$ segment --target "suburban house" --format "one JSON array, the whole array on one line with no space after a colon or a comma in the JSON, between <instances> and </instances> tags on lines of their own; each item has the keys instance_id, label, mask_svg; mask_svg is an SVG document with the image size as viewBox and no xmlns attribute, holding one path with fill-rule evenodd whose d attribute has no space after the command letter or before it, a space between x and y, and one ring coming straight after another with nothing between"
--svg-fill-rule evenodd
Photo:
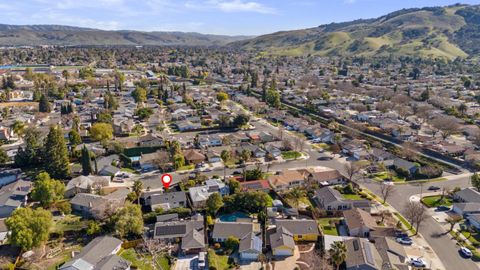
<instances>
[{"instance_id":1,"label":"suburban house","mask_svg":"<svg viewBox=\"0 0 480 270\"><path fill-rule=\"evenodd\" d=\"M130 191L126 188L119 188L119 189L105 196L101 196L96 194L84 193L77 193L70 201L73 212L80 215L84 217L90 217L103 212L105 209L110 208L115 209L120 207L124 205L127 196Z\"/></svg>"},{"instance_id":2,"label":"suburban house","mask_svg":"<svg viewBox=\"0 0 480 270\"><path fill-rule=\"evenodd\" d=\"M215 223L213 231L211 236L214 241L217 242L223 243L226 239L230 237L234 237L238 239L243 239L247 235L253 233L257 234L260 233L260 224L251 222L225 222L219 221Z\"/></svg>"},{"instance_id":3,"label":"suburban house","mask_svg":"<svg viewBox=\"0 0 480 270\"><path fill-rule=\"evenodd\" d=\"M141 199L142 205L149 207L153 211L158 208L165 210L181 207L187 207L187 200L186 193L182 191L177 192L170 192L166 193L152 192L143 193Z\"/></svg>"},{"instance_id":4,"label":"suburban house","mask_svg":"<svg viewBox=\"0 0 480 270\"><path fill-rule=\"evenodd\" d=\"M369 200L365 199L366 200L351 200L345 199L339 191L329 186L327 186L316 190L313 199L319 208L328 211L342 211L349 210L353 208L359 208L364 210L370 212L371 208L371 204Z\"/></svg>"},{"instance_id":5,"label":"suburban house","mask_svg":"<svg viewBox=\"0 0 480 270\"><path fill-rule=\"evenodd\" d=\"M347 227L350 236L360 237L364 237L368 238L370 236L370 232L374 230L377 226L375 219L367 212L361 209L353 208L354 209L344 211L344 221Z\"/></svg>"},{"instance_id":6,"label":"suburban house","mask_svg":"<svg viewBox=\"0 0 480 270\"><path fill-rule=\"evenodd\" d=\"M283 227L287 229L293 236L294 241L305 241L312 242L316 241L320 235L320 231L319 231L317 222L315 220L297 219L288 219L282 220L278 219L274 221L277 228Z\"/></svg>"},{"instance_id":7,"label":"suburban house","mask_svg":"<svg viewBox=\"0 0 480 270\"><path fill-rule=\"evenodd\" d=\"M475 189L471 187L470 188L466 188L455 193L454 192L453 198L455 201L469 203L480 203L480 192L479 192Z\"/></svg>"},{"instance_id":8,"label":"suburban house","mask_svg":"<svg viewBox=\"0 0 480 270\"><path fill-rule=\"evenodd\" d=\"M252 260L257 260L259 255L262 253L262 243L261 234L256 233L252 232L248 232L244 237L240 239L239 249L238 250L240 257L241 260L251 261Z\"/></svg>"},{"instance_id":9,"label":"suburban house","mask_svg":"<svg viewBox=\"0 0 480 270\"><path fill-rule=\"evenodd\" d=\"M257 181L240 182L240 184L241 190L246 191L263 191L268 193L271 188L269 183L268 180L255 180Z\"/></svg>"},{"instance_id":10,"label":"suburban house","mask_svg":"<svg viewBox=\"0 0 480 270\"><path fill-rule=\"evenodd\" d=\"M470 214L472 215L468 215L466 219L468 220L470 224L478 230L480 230L480 214Z\"/></svg>"},{"instance_id":11,"label":"suburban house","mask_svg":"<svg viewBox=\"0 0 480 270\"><path fill-rule=\"evenodd\" d=\"M169 153L163 150L159 150L157 151L152 153L146 154L141 154L140 158L139 163L140 168L144 171L151 171L157 169L159 169L159 163L170 164L170 158Z\"/></svg>"},{"instance_id":12,"label":"suburban house","mask_svg":"<svg viewBox=\"0 0 480 270\"><path fill-rule=\"evenodd\" d=\"M284 170L279 173L280 174L273 175L268 177L268 180L273 189L277 191L284 191L291 188L296 187L302 186L305 182L305 178L304 174L297 170Z\"/></svg>"},{"instance_id":13,"label":"suburban house","mask_svg":"<svg viewBox=\"0 0 480 270\"><path fill-rule=\"evenodd\" d=\"M480 203L474 202L468 202L466 203L454 203L452 206L452 211L459 215L466 217L467 216L473 214L480 214Z\"/></svg>"},{"instance_id":14,"label":"suburban house","mask_svg":"<svg viewBox=\"0 0 480 270\"><path fill-rule=\"evenodd\" d=\"M82 175L71 179L67 184L65 188L65 197L69 198L73 196L78 193L89 193L93 190L99 187L105 187L110 185L110 181L111 177L109 176L98 176L90 175L86 176Z\"/></svg>"},{"instance_id":15,"label":"suburban house","mask_svg":"<svg viewBox=\"0 0 480 270\"><path fill-rule=\"evenodd\" d=\"M293 256L295 249L295 242L292 234L287 228L283 227L277 227L275 231L269 234L270 247L272 251L272 254L276 257L282 257Z\"/></svg>"},{"instance_id":16,"label":"suburban house","mask_svg":"<svg viewBox=\"0 0 480 270\"><path fill-rule=\"evenodd\" d=\"M184 150L183 152L185 160L190 164L199 164L205 161L206 161L206 156L198 151L199 150L191 149L187 149L189 150Z\"/></svg>"},{"instance_id":17,"label":"suburban house","mask_svg":"<svg viewBox=\"0 0 480 270\"><path fill-rule=\"evenodd\" d=\"M65 270L74 270L97 269L116 269L129 270L131 263L117 255L116 254L121 250L122 241L116 238L108 236L96 237L91 241L82 249L80 253L76 255L69 261L63 265L58 269Z\"/></svg>"},{"instance_id":18,"label":"suburban house","mask_svg":"<svg viewBox=\"0 0 480 270\"><path fill-rule=\"evenodd\" d=\"M415 163L399 158L395 158L391 167L398 170L399 169L401 169L408 173L409 175L413 175L418 171L419 167Z\"/></svg>"},{"instance_id":19,"label":"suburban house","mask_svg":"<svg viewBox=\"0 0 480 270\"><path fill-rule=\"evenodd\" d=\"M27 196L30 192L32 188L32 182L21 180L17 181L1 187L0 192L0 218L4 218L9 217L14 210L20 207L25 205L27 202Z\"/></svg>"},{"instance_id":20,"label":"suburban house","mask_svg":"<svg viewBox=\"0 0 480 270\"><path fill-rule=\"evenodd\" d=\"M205 205L206 201L211 194L217 192L224 196L229 194L229 189L227 185L218 179L210 179L205 182L206 185L193 187L189 188L189 195L193 205L193 207L202 207Z\"/></svg>"},{"instance_id":21,"label":"suburban house","mask_svg":"<svg viewBox=\"0 0 480 270\"><path fill-rule=\"evenodd\" d=\"M360 270L358 269L367 270L378 270L385 269L382 266L382 259L379 253L375 247L373 243L371 243L366 239L355 238L353 239L344 240L345 246L347 250L346 262L345 260L347 270Z\"/></svg>"},{"instance_id":22,"label":"suburban house","mask_svg":"<svg viewBox=\"0 0 480 270\"><path fill-rule=\"evenodd\" d=\"M345 177L337 170L329 168L323 167L314 167L316 168L311 168L304 170L304 172L308 181L317 183L324 186L342 184L346 182Z\"/></svg>"},{"instance_id":23,"label":"suburban house","mask_svg":"<svg viewBox=\"0 0 480 270\"><path fill-rule=\"evenodd\" d=\"M162 239L170 241L175 243L178 239L181 240L181 248L184 253L188 254L192 254L200 252L205 250L205 245L204 222L203 216L197 215L193 216L191 220L180 220L182 221L175 220L157 221L155 225L154 232L154 239Z\"/></svg>"},{"instance_id":24,"label":"suburban house","mask_svg":"<svg viewBox=\"0 0 480 270\"><path fill-rule=\"evenodd\" d=\"M378 252L382 260L383 269L408 269L408 256L404 248L401 244L397 243L393 237L376 237L372 239L374 240L374 245Z\"/></svg>"}]
</instances>

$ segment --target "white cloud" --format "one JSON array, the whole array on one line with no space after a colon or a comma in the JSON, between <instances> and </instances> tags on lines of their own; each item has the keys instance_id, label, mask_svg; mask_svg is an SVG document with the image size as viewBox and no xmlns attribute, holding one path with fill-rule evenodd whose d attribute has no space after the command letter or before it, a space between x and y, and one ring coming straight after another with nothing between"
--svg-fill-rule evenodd
<instances>
[{"instance_id":1,"label":"white cloud","mask_svg":"<svg viewBox=\"0 0 480 270\"><path fill-rule=\"evenodd\" d=\"M276 13L276 10L261 3L252 1L236 0L209 0L205 1L188 1L185 3L185 7L193 9L202 10L216 9L225 12L247 12L267 14L272 14Z\"/></svg>"}]
</instances>

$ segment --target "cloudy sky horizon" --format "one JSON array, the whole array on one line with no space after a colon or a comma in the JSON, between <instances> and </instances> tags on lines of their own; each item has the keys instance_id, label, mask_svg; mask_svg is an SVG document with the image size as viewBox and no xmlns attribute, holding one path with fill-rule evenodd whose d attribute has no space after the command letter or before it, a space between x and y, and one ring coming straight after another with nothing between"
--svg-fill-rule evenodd
<instances>
[{"instance_id":1,"label":"cloudy sky horizon","mask_svg":"<svg viewBox=\"0 0 480 270\"><path fill-rule=\"evenodd\" d=\"M33 24L52 24L94 28L106 30L170 31L195 32L210 34L237 35L260 35L284 30L303 29L333 22L341 22L364 18L375 18L403 8L452 5L460 0L306 0L53 0L0 0L0 24L28 25ZM480 0L465 0L460 2L466 4L480 4Z\"/></svg>"}]
</instances>

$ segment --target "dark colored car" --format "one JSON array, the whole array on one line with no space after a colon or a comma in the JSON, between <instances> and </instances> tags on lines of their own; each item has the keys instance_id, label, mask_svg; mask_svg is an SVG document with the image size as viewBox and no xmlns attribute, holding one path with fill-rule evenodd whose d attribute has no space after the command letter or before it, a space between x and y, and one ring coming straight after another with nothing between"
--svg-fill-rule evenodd
<instances>
[{"instance_id":1,"label":"dark colored car","mask_svg":"<svg viewBox=\"0 0 480 270\"><path fill-rule=\"evenodd\" d=\"M430 191L435 191L440 190L440 187L436 186L431 186L427 189Z\"/></svg>"}]
</instances>

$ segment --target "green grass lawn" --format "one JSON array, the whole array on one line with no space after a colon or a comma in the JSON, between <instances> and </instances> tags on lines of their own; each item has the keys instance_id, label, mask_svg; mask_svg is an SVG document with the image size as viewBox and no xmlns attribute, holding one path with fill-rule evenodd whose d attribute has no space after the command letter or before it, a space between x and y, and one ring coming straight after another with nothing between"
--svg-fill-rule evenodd
<instances>
[{"instance_id":1,"label":"green grass lawn","mask_svg":"<svg viewBox=\"0 0 480 270\"><path fill-rule=\"evenodd\" d=\"M322 219L318 219L318 224L319 222L322 232L326 235L331 235L338 236L338 232L336 226L333 225L333 226L330 225L330 221L334 221L337 222L341 220L341 218L320 218Z\"/></svg>"},{"instance_id":2,"label":"green grass lawn","mask_svg":"<svg viewBox=\"0 0 480 270\"><path fill-rule=\"evenodd\" d=\"M195 166L194 164L189 164L191 165L186 165L178 168L177 171L183 171L192 170L196 167Z\"/></svg>"},{"instance_id":3,"label":"green grass lawn","mask_svg":"<svg viewBox=\"0 0 480 270\"><path fill-rule=\"evenodd\" d=\"M81 217L73 215L68 215L55 222L55 224L54 231L58 232L75 231L79 231L87 227L88 223L89 222L85 220L81 220Z\"/></svg>"},{"instance_id":4,"label":"green grass lawn","mask_svg":"<svg viewBox=\"0 0 480 270\"><path fill-rule=\"evenodd\" d=\"M284 151L286 152L282 152L282 155L281 153L283 159L287 160L288 159L297 159L301 157L303 155L299 152L295 151Z\"/></svg>"},{"instance_id":5,"label":"green grass lawn","mask_svg":"<svg viewBox=\"0 0 480 270\"><path fill-rule=\"evenodd\" d=\"M423 197L421 201L424 204L428 207L433 208L431 207L446 206L451 206L453 202L453 200L452 199L445 196L441 201L441 195L437 195L435 196L431 196Z\"/></svg>"},{"instance_id":6,"label":"green grass lawn","mask_svg":"<svg viewBox=\"0 0 480 270\"><path fill-rule=\"evenodd\" d=\"M133 267L134 265L137 269L148 270L153 270L152 263L152 259L150 255L143 256L139 256L133 247L132 248L121 251L120 256L126 260L130 261L132 264ZM157 259L156 263L157 269L169 270L170 266L167 258L163 256L158 259Z\"/></svg>"},{"instance_id":7,"label":"green grass lawn","mask_svg":"<svg viewBox=\"0 0 480 270\"><path fill-rule=\"evenodd\" d=\"M406 229L410 229L409 230L412 234L416 234L416 232L415 228L413 228L410 224L402 215L398 213L394 213L394 214L400 221L404 226Z\"/></svg>"},{"instance_id":8,"label":"green grass lawn","mask_svg":"<svg viewBox=\"0 0 480 270\"><path fill-rule=\"evenodd\" d=\"M361 195L355 194L342 194L343 197L348 200L362 200L365 199L360 196Z\"/></svg>"},{"instance_id":9,"label":"green grass lawn","mask_svg":"<svg viewBox=\"0 0 480 270\"><path fill-rule=\"evenodd\" d=\"M129 168L121 168L120 171L129 173L133 174L137 174L138 173L134 170Z\"/></svg>"},{"instance_id":10,"label":"green grass lawn","mask_svg":"<svg viewBox=\"0 0 480 270\"><path fill-rule=\"evenodd\" d=\"M405 182L406 180L407 179L403 177L399 177L394 174L396 173L392 173L390 174L387 172L381 172L373 174L373 177L378 179L381 180L385 180L391 178L392 181L397 182Z\"/></svg>"},{"instance_id":11,"label":"green grass lawn","mask_svg":"<svg viewBox=\"0 0 480 270\"><path fill-rule=\"evenodd\" d=\"M209 250L208 253L208 263L209 267L215 267L215 269L220 270L224 270L229 269L231 268L229 264L228 263L228 259L229 257L225 255L217 255L214 250Z\"/></svg>"}]
</instances>

